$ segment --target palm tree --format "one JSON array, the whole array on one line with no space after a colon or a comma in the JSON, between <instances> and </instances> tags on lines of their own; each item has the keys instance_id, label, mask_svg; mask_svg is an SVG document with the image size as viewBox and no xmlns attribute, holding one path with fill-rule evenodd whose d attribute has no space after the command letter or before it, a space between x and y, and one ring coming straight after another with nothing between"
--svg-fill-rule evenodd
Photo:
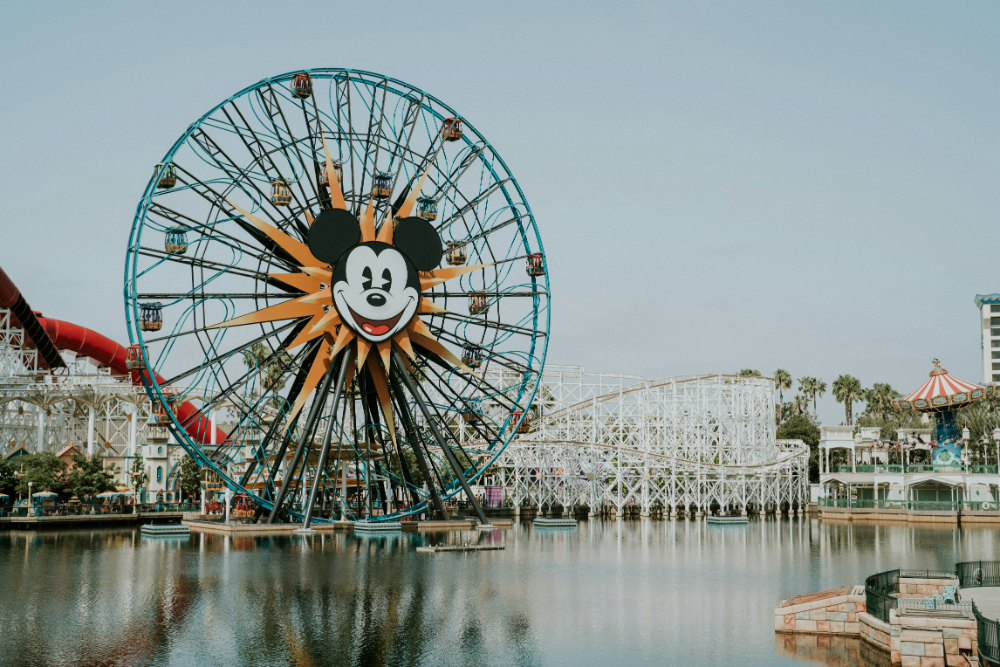
<instances>
[{"instance_id":1,"label":"palm tree","mask_svg":"<svg viewBox=\"0 0 1000 667\"><path fill-rule=\"evenodd\" d=\"M837 401L845 404L845 410L847 425L853 425L853 403L864 399L864 391L859 380L851 375L844 374L840 376L833 382L832 389L833 395Z\"/></svg>"},{"instance_id":2,"label":"palm tree","mask_svg":"<svg viewBox=\"0 0 1000 667\"><path fill-rule=\"evenodd\" d=\"M892 406L892 400L902 396L887 383L875 383L872 387L864 392L864 399L868 404L868 411L873 414L880 414L885 422L888 420L890 412L894 410Z\"/></svg>"},{"instance_id":3,"label":"palm tree","mask_svg":"<svg viewBox=\"0 0 1000 667\"><path fill-rule=\"evenodd\" d=\"M795 414L800 416L806 414L808 410L808 397L802 394L796 394L793 400L792 404Z\"/></svg>"},{"instance_id":4,"label":"palm tree","mask_svg":"<svg viewBox=\"0 0 1000 667\"><path fill-rule=\"evenodd\" d=\"M810 376L805 376L798 379L800 390L806 399L807 407L808 408L808 403L810 399L814 397L816 389L816 379ZM806 410L806 414L808 414L808 409Z\"/></svg>"},{"instance_id":5,"label":"palm tree","mask_svg":"<svg viewBox=\"0 0 1000 667\"><path fill-rule=\"evenodd\" d=\"M787 371L783 368L774 371L774 382L778 387L778 422L783 416L785 401L785 396L782 389L792 389L792 374Z\"/></svg>"},{"instance_id":6,"label":"palm tree","mask_svg":"<svg viewBox=\"0 0 1000 667\"><path fill-rule=\"evenodd\" d=\"M814 415L814 421L818 421L817 404L816 405L817 396L822 397L825 393L827 389L826 383L820 379L814 379L814 382L812 396Z\"/></svg>"},{"instance_id":7,"label":"palm tree","mask_svg":"<svg viewBox=\"0 0 1000 667\"><path fill-rule=\"evenodd\" d=\"M753 369L748 368L744 368L739 371L738 376L758 377L762 377L760 371Z\"/></svg>"}]
</instances>

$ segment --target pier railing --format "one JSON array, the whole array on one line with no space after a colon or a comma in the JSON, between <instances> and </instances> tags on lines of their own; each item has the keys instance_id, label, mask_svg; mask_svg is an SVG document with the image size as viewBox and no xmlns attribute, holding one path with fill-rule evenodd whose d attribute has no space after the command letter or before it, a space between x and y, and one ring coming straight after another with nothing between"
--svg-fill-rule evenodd
<instances>
[{"instance_id":1,"label":"pier railing","mask_svg":"<svg viewBox=\"0 0 1000 667\"><path fill-rule=\"evenodd\" d=\"M905 473L946 473L951 474L967 472L971 474L998 474L998 465L981 465L955 466L920 464L908 464L904 467L900 464L860 464L853 467L849 464L837 464L834 468L836 473Z\"/></svg>"},{"instance_id":2,"label":"pier railing","mask_svg":"<svg viewBox=\"0 0 1000 667\"><path fill-rule=\"evenodd\" d=\"M833 498L821 498L816 502L820 508L825 507L845 509L879 509L894 510L964 512L975 513L1000 510L1000 503L987 501L920 501L896 499L855 499Z\"/></svg>"},{"instance_id":3,"label":"pier railing","mask_svg":"<svg viewBox=\"0 0 1000 667\"><path fill-rule=\"evenodd\" d=\"M973 601L972 608L977 624L977 634L978 650L981 658L985 658L989 664L997 665L1000 664L1000 622L983 616Z\"/></svg>"},{"instance_id":4,"label":"pier railing","mask_svg":"<svg viewBox=\"0 0 1000 667\"><path fill-rule=\"evenodd\" d=\"M1000 586L1000 561L972 561L956 563L955 568L955 575L958 579L962 588L981 587L993 587Z\"/></svg>"},{"instance_id":5,"label":"pier railing","mask_svg":"<svg viewBox=\"0 0 1000 667\"><path fill-rule=\"evenodd\" d=\"M899 586L900 570L896 569L872 575L867 578L865 583L866 603L866 611L887 624L889 621L890 610L897 608L897 600L893 595L899 593Z\"/></svg>"}]
</instances>

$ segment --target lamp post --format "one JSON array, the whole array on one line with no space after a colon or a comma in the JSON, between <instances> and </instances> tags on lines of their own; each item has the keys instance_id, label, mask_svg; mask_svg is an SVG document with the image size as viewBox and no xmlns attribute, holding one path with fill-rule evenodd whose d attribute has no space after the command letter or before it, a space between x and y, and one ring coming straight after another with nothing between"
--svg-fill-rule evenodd
<instances>
[{"instance_id":1,"label":"lamp post","mask_svg":"<svg viewBox=\"0 0 1000 667\"><path fill-rule=\"evenodd\" d=\"M967 426L962 429L962 450L966 476L968 473L969 442L970 434L971 436L970 430Z\"/></svg>"},{"instance_id":2,"label":"lamp post","mask_svg":"<svg viewBox=\"0 0 1000 667\"><path fill-rule=\"evenodd\" d=\"M33 502L32 493L31 489L32 489L33 482L29 481L28 484L28 493L29 507L31 508L31 512L30 516L35 516Z\"/></svg>"},{"instance_id":3,"label":"lamp post","mask_svg":"<svg viewBox=\"0 0 1000 667\"><path fill-rule=\"evenodd\" d=\"M993 430L992 436L996 445L997 453L998 469L998 473L1000 473L1000 427Z\"/></svg>"}]
</instances>

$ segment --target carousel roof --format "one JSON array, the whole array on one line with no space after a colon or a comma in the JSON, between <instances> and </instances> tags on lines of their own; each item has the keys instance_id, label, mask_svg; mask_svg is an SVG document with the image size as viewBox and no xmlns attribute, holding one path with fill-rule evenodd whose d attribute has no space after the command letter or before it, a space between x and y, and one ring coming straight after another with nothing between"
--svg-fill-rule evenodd
<instances>
[{"instance_id":1,"label":"carousel roof","mask_svg":"<svg viewBox=\"0 0 1000 667\"><path fill-rule=\"evenodd\" d=\"M922 412L935 412L945 410L975 402L986 396L992 395L994 389L993 384L985 387L971 383L950 375L946 369L940 368L940 362L934 359L935 369L931 371L930 376L916 391L904 398L893 401L894 406L901 410L914 410Z\"/></svg>"}]
</instances>

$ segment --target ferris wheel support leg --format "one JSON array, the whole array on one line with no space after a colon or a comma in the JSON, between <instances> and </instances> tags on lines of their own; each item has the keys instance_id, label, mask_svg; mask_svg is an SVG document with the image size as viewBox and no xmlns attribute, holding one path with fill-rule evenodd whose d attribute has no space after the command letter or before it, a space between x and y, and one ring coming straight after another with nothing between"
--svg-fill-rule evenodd
<instances>
[{"instance_id":1,"label":"ferris wheel support leg","mask_svg":"<svg viewBox=\"0 0 1000 667\"><path fill-rule=\"evenodd\" d=\"M434 507L442 521L448 521L448 516L424 457L424 453L420 446L420 441L413 426L412 419L407 406L405 400L397 400L397 402L406 435L412 444L412 448L420 471L431 495ZM394 375L390 375L390 382L394 393L398 396L404 396Z\"/></svg>"},{"instance_id":2,"label":"ferris wheel support leg","mask_svg":"<svg viewBox=\"0 0 1000 667\"><path fill-rule=\"evenodd\" d=\"M315 395L313 404L305 427L301 433L300 441L286 470L281 487L273 502L272 508L267 523L272 525L276 520L286 496L295 471L298 466L308 442L311 438L334 377L335 371L338 367L336 363L332 363L326 374L320 391ZM346 358L342 352L339 356L341 365L345 363Z\"/></svg>"},{"instance_id":3,"label":"ferris wheel support leg","mask_svg":"<svg viewBox=\"0 0 1000 667\"><path fill-rule=\"evenodd\" d=\"M323 476L322 472L325 468L326 462L329 452L336 414L343 391L348 363L342 361L336 383L330 421L328 425L313 481L312 488L307 501L304 521L301 530L305 531L310 529L311 518L313 507ZM353 345L349 345L346 351L346 355L352 354ZM344 359L349 358L345 355Z\"/></svg>"},{"instance_id":4,"label":"ferris wheel support leg","mask_svg":"<svg viewBox=\"0 0 1000 667\"><path fill-rule=\"evenodd\" d=\"M481 507L464 477L463 471L450 448L446 443L426 405L423 401L412 377L406 368L397 350L393 347L392 354L400 374L419 407L433 434L460 483L481 524L485 526L490 525Z\"/></svg>"}]
</instances>

